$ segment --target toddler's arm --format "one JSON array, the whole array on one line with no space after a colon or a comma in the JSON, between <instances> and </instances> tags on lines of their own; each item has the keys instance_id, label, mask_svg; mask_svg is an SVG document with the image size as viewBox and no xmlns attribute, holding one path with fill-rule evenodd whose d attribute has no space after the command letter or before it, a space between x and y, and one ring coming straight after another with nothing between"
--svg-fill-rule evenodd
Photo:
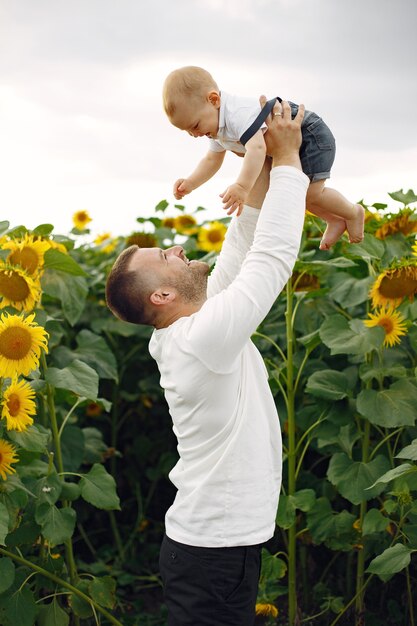
<instances>
[{"instance_id":1,"label":"toddler's arm","mask_svg":"<svg viewBox=\"0 0 417 626\"><path fill-rule=\"evenodd\" d=\"M209 150L205 157L201 160L195 169L189 177L185 179L178 179L174 184L173 192L176 199L179 200L204 183L212 177L220 168L223 162L225 154L225 151L219 152Z\"/></svg>"},{"instance_id":2,"label":"toddler's arm","mask_svg":"<svg viewBox=\"0 0 417 626\"><path fill-rule=\"evenodd\" d=\"M255 183L262 169L266 155L266 147L262 130L258 130L255 134L246 144L246 153L243 160L243 164L238 178L236 182L228 187L224 193L219 195L223 201L223 208L228 211L228 215L232 214L237 208L238 212L237 215L240 215L244 204L251 189Z\"/></svg>"}]
</instances>

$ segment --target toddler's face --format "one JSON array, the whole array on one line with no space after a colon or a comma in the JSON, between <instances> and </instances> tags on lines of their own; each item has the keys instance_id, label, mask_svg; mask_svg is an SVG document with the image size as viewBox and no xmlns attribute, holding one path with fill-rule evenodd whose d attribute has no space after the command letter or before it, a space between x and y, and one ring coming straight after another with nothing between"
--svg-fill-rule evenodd
<instances>
[{"instance_id":1,"label":"toddler's face","mask_svg":"<svg viewBox=\"0 0 417 626\"><path fill-rule=\"evenodd\" d=\"M170 120L175 126L187 132L194 137L199 137L206 136L213 138L217 137L219 118L219 106L207 99L205 102L197 101L186 103Z\"/></svg>"}]
</instances>

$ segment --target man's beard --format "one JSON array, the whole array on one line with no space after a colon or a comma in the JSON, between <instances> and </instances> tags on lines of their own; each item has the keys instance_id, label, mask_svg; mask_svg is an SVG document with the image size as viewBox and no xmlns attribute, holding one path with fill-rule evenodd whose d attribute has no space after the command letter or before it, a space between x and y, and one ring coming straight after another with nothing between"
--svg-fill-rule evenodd
<instances>
[{"instance_id":1,"label":"man's beard","mask_svg":"<svg viewBox=\"0 0 417 626\"><path fill-rule=\"evenodd\" d=\"M193 261L193 270L191 272L189 265L186 271L174 281L171 282L171 286L175 288L184 302L191 303L196 303L205 301L207 294L207 282L209 271L209 265L203 262Z\"/></svg>"}]
</instances>

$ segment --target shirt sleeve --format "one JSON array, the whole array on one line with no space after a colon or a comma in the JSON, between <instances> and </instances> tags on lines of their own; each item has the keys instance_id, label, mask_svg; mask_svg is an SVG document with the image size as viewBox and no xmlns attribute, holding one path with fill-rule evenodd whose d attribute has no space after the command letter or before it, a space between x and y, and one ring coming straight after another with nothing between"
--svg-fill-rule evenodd
<instances>
[{"instance_id":1,"label":"shirt sleeve","mask_svg":"<svg viewBox=\"0 0 417 626\"><path fill-rule=\"evenodd\" d=\"M224 373L231 371L246 343L269 311L277 297L290 277L298 252L304 219L305 205L305 197L309 181L303 172L290 166L281 166L272 169L270 177L270 187L258 219L253 244L247 254L240 271L231 284L226 289L207 299L202 308L193 317L189 327L186 340L191 351L213 372Z\"/></svg>"},{"instance_id":2,"label":"shirt sleeve","mask_svg":"<svg viewBox=\"0 0 417 626\"><path fill-rule=\"evenodd\" d=\"M224 152L225 150L225 148L217 141L213 139L209 139L209 150L216 152Z\"/></svg>"},{"instance_id":3,"label":"shirt sleeve","mask_svg":"<svg viewBox=\"0 0 417 626\"><path fill-rule=\"evenodd\" d=\"M208 280L207 295L211 297L229 286L238 274L241 268L243 262L253 242L255 228L260 212L258 209L245 205L243 211L239 217L234 216L227 230L221 251L217 259L213 270Z\"/></svg>"}]
</instances>

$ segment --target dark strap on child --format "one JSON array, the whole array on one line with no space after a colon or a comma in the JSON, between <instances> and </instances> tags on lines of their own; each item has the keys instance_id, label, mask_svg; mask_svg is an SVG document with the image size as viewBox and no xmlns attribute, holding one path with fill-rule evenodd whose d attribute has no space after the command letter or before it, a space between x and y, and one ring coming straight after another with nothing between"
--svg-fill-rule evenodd
<instances>
[{"instance_id":1,"label":"dark strap on child","mask_svg":"<svg viewBox=\"0 0 417 626\"><path fill-rule=\"evenodd\" d=\"M271 112L277 100L281 104L282 100L279 96L266 102L265 106L261 110L257 117L248 129L244 132L240 138L240 142L243 146L248 142L261 127L264 122L268 116Z\"/></svg>"}]
</instances>

